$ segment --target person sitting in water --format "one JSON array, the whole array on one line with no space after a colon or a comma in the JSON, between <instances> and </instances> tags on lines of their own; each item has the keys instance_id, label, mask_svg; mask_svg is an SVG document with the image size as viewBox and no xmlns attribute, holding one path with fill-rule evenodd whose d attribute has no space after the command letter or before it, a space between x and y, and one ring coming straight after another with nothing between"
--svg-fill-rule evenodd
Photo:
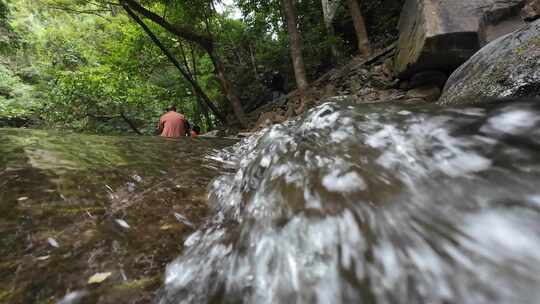
<instances>
[{"instance_id":1,"label":"person sitting in water","mask_svg":"<svg viewBox=\"0 0 540 304\"><path fill-rule=\"evenodd\" d=\"M200 133L200 127L198 125L194 125L190 133L191 133L191 137L193 138L197 138Z\"/></svg>"},{"instance_id":2,"label":"person sitting in water","mask_svg":"<svg viewBox=\"0 0 540 304\"><path fill-rule=\"evenodd\" d=\"M186 120L183 114L176 112L176 106L172 106L167 109L167 113L161 116L158 127L159 127L160 135L163 137L178 138L186 135L186 131L189 129L186 126Z\"/></svg>"}]
</instances>

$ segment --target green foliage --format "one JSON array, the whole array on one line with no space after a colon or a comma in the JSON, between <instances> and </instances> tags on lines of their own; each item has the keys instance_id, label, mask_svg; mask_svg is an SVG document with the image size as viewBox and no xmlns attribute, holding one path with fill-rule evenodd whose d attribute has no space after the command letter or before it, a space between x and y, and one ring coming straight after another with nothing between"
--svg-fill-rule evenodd
<instances>
[{"instance_id":1,"label":"green foliage","mask_svg":"<svg viewBox=\"0 0 540 304\"><path fill-rule=\"evenodd\" d=\"M7 26L7 21L9 13L9 8L7 2L4 0L0 0L0 25L3 26Z\"/></svg>"},{"instance_id":2,"label":"green foliage","mask_svg":"<svg viewBox=\"0 0 540 304\"><path fill-rule=\"evenodd\" d=\"M11 34L12 36L11 28L9 24L9 14L10 12L8 4L5 0L0 0L0 55L6 53L9 49L11 41Z\"/></svg>"},{"instance_id":3,"label":"green foliage","mask_svg":"<svg viewBox=\"0 0 540 304\"><path fill-rule=\"evenodd\" d=\"M13 74L13 72L3 65L0 65L0 120L27 119L33 114L34 107L36 106L35 93L32 86L23 83L19 77Z\"/></svg>"},{"instance_id":4,"label":"green foliage","mask_svg":"<svg viewBox=\"0 0 540 304\"><path fill-rule=\"evenodd\" d=\"M152 134L160 115L168 105L174 104L190 118L195 116L196 102L189 85L180 79L178 73L156 47L152 44L141 30L124 15L119 15L115 18L106 18L89 14L73 14L60 10L49 10L36 8L26 1L21 0L15 25L24 42L14 61L21 61L18 74L35 88L43 97L37 108L39 114L49 127L73 129L79 131L103 133L131 132L130 128L122 116L128 117L143 133ZM201 77L208 85L210 92L217 93L213 80ZM164 42L173 49L178 42L164 36ZM5 81L5 90L13 89L14 81ZM25 58L38 68L24 64ZM6 108L16 110L11 102ZM155 29L159 36L163 36L161 32ZM48 6L53 2L47 1Z\"/></svg>"},{"instance_id":5,"label":"green foliage","mask_svg":"<svg viewBox=\"0 0 540 304\"><path fill-rule=\"evenodd\" d=\"M88 132L107 133L132 132L123 117L128 117L142 133L153 134L157 120L167 106L173 104L193 122L200 124L203 130L216 123L211 115L206 119L190 84L184 80L162 52L124 12L121 7L104 0L9 0L0 0L0 32L10 32L9 39L0 42L0 51L9 49L9 56L0 59L0 117L40 117L47 126ZM216 0L146 0L139 3L175 24L184 25L199 33L210 35L215 41L215 48L236 91L247 109L269 98L268 77L275 70L285 76L288 89L295 88L286 29L282 15L280 0L235 0L245 17L240 21L215 11ZM324 27L320 0L298 0L297 4L298 22L304 45L304 59L309 76L312 80L341 61L346 61L355 53L354 30L346 8L342 5L335 19L335 36L328 35ZM142 18L168 49L193 75L209 98L224 112L230 112L214 74L214 66L206 53L195 45L180 40L149 20ZM375 45L386 43L392 36L402 0L364 0L362 6ZM335 46L342 55L338 58L332 58L331 46Z\"/></svg>"}]
</instances>

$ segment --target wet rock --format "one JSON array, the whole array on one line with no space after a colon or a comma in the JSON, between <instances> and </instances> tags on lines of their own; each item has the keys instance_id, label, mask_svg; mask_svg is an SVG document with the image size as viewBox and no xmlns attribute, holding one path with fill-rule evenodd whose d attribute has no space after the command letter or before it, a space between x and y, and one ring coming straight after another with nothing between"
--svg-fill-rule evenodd
<instances>
[{"instance_id":1,"label":"wet rock","mask_svg":"<svg viewBox=\"0 0 540 304\"><path fill-rule=\"evenodd\" d=\"M260 115L258 121L257 121L255 129L261 129L275 123L280 123L286 120L286 117L278 114L274 112L265 112Z\"/></svg>"},{"instance_id":2,"label":"wet rock","mask_svg":"<svg viewBox=\"0 0 540 304\"><path fill-rule=\"evenodd\" d=\"M447 81L448 77L445 73L438 71L425 71L414 74L411 78L409 83L411 88L417 88L423 86L429 85L433 85L438 87L442 89Z\"/></svg>"},{"instance_id":3,"label":"wet rock","mask_svg":"<svg viewBox=\"0 0 540 304\"><path fill-rule=\"evenodd\" d=\"M407 90L411 88L409 81L405 80L406 81L401 81L399 85L399 89L403 90Z\"/></svg>"},{"instance_id":4,"label":"wet rock","mask_svg":"<svg viewBox=\"0 0 540 304\"><path fill-rule=\"evenodd\" d=\"M438 87L434 86L424 86L419 88L413 89L408 91L406 95L409 99L415 98L419 98L422 99L427 102L433 102L437 100L441 95L441 91Z\"/></svg>"},{"instance_id":5,"label":"wet rock","mask_svg":"<svg viewBox=\"0 0 540 304\"><path fill-rule=\"evenodd\" d=\"M402 11L399 25L400 35L397 50L394 61L394 69L400 78L408 79L417 72L429 70L435 70L451 72L470 57L483 46L501 36L521 27L524 23L519 14L525 0L455 0L449 1L427 0L407 0Z\"/></svg>"},{"instance_id":6,"label":"wet rock","mask_svg":"<svg viewBox=\"0 0 540 304\"><path fill-rule=\"evenodd\" d=\"M522 29L493 42L482 49L451 75L445 87L443 95L439 101L440 104L460 104L476 102L489 97L531 97L540 96L540 19Z\"/></svg>"},{"instance_id":7,"label":"wet rock","mask_svg":"<svg viewBox=\"0 0 540 304\"><path fill-rule=\"evenodd\" d=\"M254 134L253 132L239 132L237 135L238 138L243 138L248 137Z\"/></svg>"},{"instance_id":8,"label":"wet rock","mask_svg":"<svg viewBox=\"0 0 540 304\"><path fill-rule=\"evenodd\" d=\"M526 21L530 22L536 20L540 18L540 0L529 0L529 1L522 10L521 14L523 19Z\"/></svg>"},{"instance_id":9,"label":"wet rock","mask_svg":"<svg viewBox=\"0 0 540 304\"><path fill-rule=\"evenodd\" d=\"M272 124L272 119L275 114L271 112L265 112L260 115L259 118L256 123L255 129L261 129L268 126Z\"/></svg>"}]
</instances>

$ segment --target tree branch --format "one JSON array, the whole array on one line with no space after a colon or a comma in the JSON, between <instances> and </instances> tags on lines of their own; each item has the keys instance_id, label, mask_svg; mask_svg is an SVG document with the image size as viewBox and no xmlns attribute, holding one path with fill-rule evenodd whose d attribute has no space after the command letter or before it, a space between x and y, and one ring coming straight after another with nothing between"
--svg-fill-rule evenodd
<instances>
[{"instance_id":1,"label":"tree branch","mask_svg":"<svg viewBox=\"0 0 540 304\"><path fill-rule=\"evenodd\" d=\"M143 135L138 129L132 121L126 116L124 112L119 113L124 120L130 127L133 131L139 135Z\"/></svg>"},{"instance_id":2,"label":"tree branch","mask_svg":"<svg viewBox=\"0 0 540 304\"><path fill-rule=\"evenodd\" d=\"M180 64L174 57L167 49L152 32L148 27L130 8L130 7L124 4L123 6L125 10L132 19L141 26L141 27L145 32L151 39L161 50L166 56L169 60L179 71L186 80L191 84L193 88L202 98L205 103L212 111L217 118L224 123L226 123L226 118L219 111L210 100L196 81L192 78L190 74L183 69Z\"/></svg>"},{"instance_id":3,"label":"tree branch","mask_svg":"<svg viewBox=\"0 0 540 304\"><path fill-rule=\"evenodd\" d=\"M58 10L70 13L80 14L84 14L93 15L104 19L108 21L110 21L110 19L103 15L101 14L111 12L108 10L99 9L95 10L79 10L65 6L60 6L48 5L47 8L54 10Z\"/></svg>"},{"instance_id":4,"label":"tree branch","mask_svg":"<svg viewBox=\"0 0 540 304\"><path fill-rule=\"evenodd\" d=\"M124 7L128 7L132 10L144 16L149 19L158 24L169 31L185 39L196 43L209 52L213 51L213 43L212 38L202 34L197 33L195 29L183 26L177 26L173 25L160 16L150 11L142 6L134 0L119 0Z\"/></svg>"}]
</instances>

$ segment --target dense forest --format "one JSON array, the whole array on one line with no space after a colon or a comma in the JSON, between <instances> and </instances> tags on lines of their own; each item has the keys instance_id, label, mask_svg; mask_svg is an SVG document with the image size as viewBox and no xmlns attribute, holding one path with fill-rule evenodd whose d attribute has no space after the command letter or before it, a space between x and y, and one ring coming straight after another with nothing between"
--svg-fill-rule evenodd
<instances>
[{"instance_id":1,"label":"dense forest","mask_svg":"<svg viewBox=\"0 0 540 304\"><path fill-rule=\"evenodd\" d=\"M312 81L333 67L347 62L354 56L366 56L371 50L383 47L396 39L396 27L403 0L332 1L328 0L272 1L239 0L229 3L214 0L158 1L0 0L0 124L16 126L38 126L42 128L57 128L94 133L127 133L154 134L156 122L167 106L173 104L193 122L206 131L221 125L247 126L246 115L258 106L273 99L269 84L273 74L279 73L284 80L284 91L303 90Z\"/></svg>"}]
</instances>

